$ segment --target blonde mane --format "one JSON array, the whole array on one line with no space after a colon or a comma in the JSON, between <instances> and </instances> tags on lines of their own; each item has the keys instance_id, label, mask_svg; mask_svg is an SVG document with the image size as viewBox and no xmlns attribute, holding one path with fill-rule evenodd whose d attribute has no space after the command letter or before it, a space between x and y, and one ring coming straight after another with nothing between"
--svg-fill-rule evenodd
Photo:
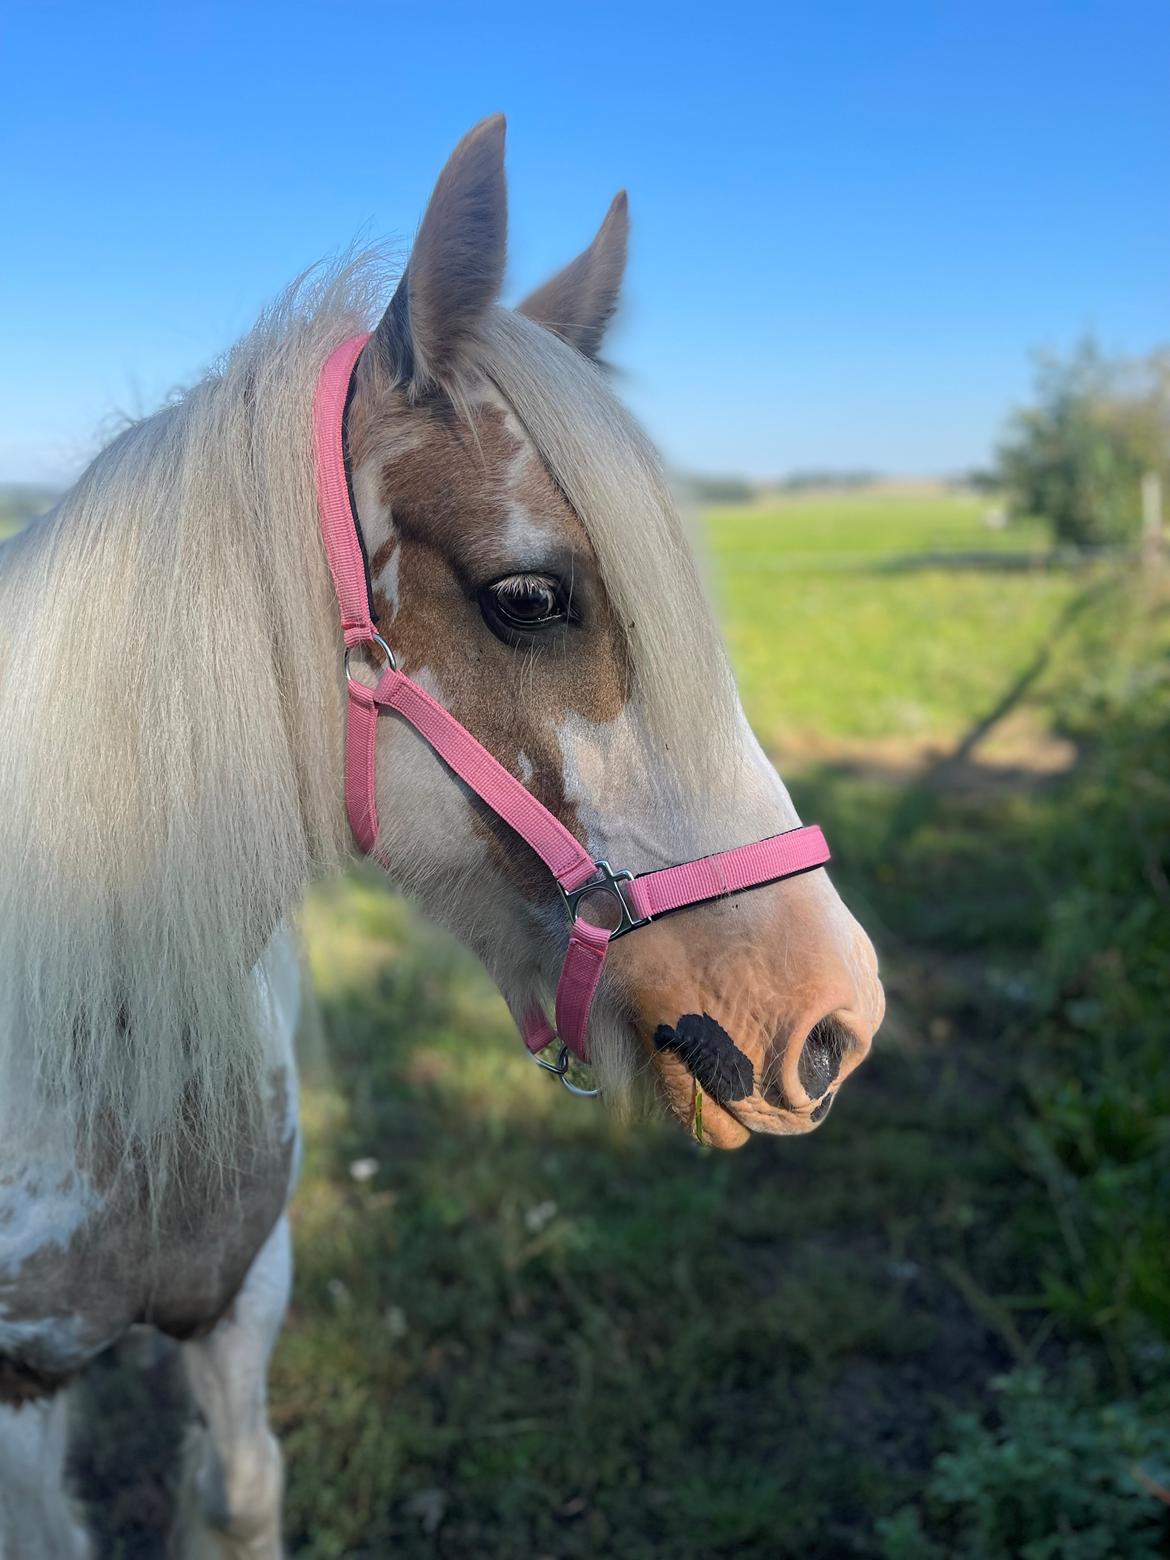
<instances>
[{"instance_id":1,"label":"blonde mane","mask_svg":"<svg viewBox=\"0 0 1170 1560\"><path fill-rule=\"evenodd\" d=\"M341 693L331 588L316 526L311 427L312 392L322 362L333 345L366 325L382 279L369 261L292 289L209 375L173 404L126 429L100 454L52 515L0 553L0 1019L0 1140L13 1149L51 1126L82 1138L90 1162L133 1158L157 1185L193 1135L200 1153L228 1167L240 1152L241 1108L262 1097L264 1062L252 968L280 919L295 909L311 877L334 869L346 847L340 793Z\"/></svg>"},{"instance_id":2,"label":"blonde mane","mask_svg":"<svg viewBox=\"0 0 1170 1560\"><path fill-rule=\"evenodd\" d=\"M370 324L387 279L376 255L313 281L300 280L207 377L165 409L129 427L98 457L53 514L0 552L0 1142L17 1151L50 1128L79 1140L89 1162L133 1164L156 1191L186 1149L228 1167L241 1153L241 1110L263 1097L265 1067L254 965L268 938L314 877L337 869L348 848L341 796L342 693L334 601L316 523L310 416L317 372L334 344ZM630 632L636 674L671 763L731 735L734 698L729 671L656 455L591 364L528 320L494 309L482 328L479 365L511 402L590 532L611 597Z\"/></svg>"}]
</instances>

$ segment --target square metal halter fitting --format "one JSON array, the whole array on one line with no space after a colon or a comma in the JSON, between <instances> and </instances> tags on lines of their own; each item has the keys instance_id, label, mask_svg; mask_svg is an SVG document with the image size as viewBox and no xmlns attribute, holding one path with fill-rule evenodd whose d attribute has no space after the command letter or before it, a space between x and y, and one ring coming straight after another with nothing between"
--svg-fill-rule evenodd
<instances>
[{"instance_id":1,"label":"square metal halter fitting","mask_svg":"<svg viewBox=\"0 0 1170 1560\"><path fill-rule=\"evenodd\" d=\"M617 926L611 931L610 940L614 940L632 930L650 924L651 917L638 917L633 913L620 885L633 882L635 875L628 871L616 871L603 859L595 862L598 876L575 889L567 891L558 884L558 888L571 920L577 920L579 906L582 900L594 894L604 894L616 901L620 915Z\"/></svg>"}]
</instances>

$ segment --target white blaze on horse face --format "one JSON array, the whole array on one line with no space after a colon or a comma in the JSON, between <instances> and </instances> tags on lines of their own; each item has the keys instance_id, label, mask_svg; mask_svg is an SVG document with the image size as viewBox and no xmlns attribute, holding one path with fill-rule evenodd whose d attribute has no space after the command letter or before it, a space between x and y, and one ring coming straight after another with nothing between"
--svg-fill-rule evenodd
<instances>
[{"instance_id":1,"label":"white blaze on horse face","mask_svg":"<svg viewBox=\"0 0 1170 1560\"><path fill-rule=\"evenodd\" d=\"M691 860L799 827L800 817L779 774L764 753L740 706L737 712L738 743L725 772L712 771L709 789L701 794L683 791L659 757L632 703L614 723L594 724L574 714L562 722L559 732L566 800L573 804L586 829L587 847L595 859L607 859L615 869L637 873ZM744 893L743 912L783 964L806 931L812 906L826 947L849 970L858 1010L871 1031L878 1027L885 1008L872 945L825 871L803 877L800 897L802 932L775 922L775 895Z\"/></svg>"},{"instance_id":2,"label":"white blaze on horse face","mask_svg":"<svg viewBox=\"0 0 1170 1560\"><path fill-rule=\"evenodd\" d=\"M885 995L878 977L877 956L870 938L841 897L828 872L820 870L801 878L805 891L816 904L829 930L828 941L838 949L849 973L858 1016L870 1035L880 1027L885 1011ZM783 781L763 750L741 707L739 716L746 761L750 766L765 805L774 806L776 818L784 819L771 832L797 827L800 820Z\"/></svg>"},{"instance_id":3,"label":"white blaze on horse face","mask_svg":"<svg viewBox=\"0 0 1170 1560\"><path fill-rule=\"evenodd\" d=\"M556 534L555 528L534 515L530 507L515 495L524 490L526 474L531 466L541 470L541 462L526 432L509 405L495 392L484 394L480 404L493 406L500 412L505 430L514 442L515 450L508 464L503 484L507 507L505 527L501 540L517 571L525 570L538 562L548 543Z\"/></svg>"}]
</instances>

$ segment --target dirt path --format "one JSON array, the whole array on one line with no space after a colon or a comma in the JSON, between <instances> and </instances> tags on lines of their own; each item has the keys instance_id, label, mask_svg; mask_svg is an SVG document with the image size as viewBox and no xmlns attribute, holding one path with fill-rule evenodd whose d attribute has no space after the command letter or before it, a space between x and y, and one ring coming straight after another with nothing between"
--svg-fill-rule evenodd
<instances>
[{"instance_id":1,"label":"dirt path","mask_svg":"<svg viewBox=\"0 0 1170 1560\"><path fill-rule=\"evenodd\" d=\"M1079 756L1074 742L1043 729L1028 710L1019 710L1004 718L977 741L942 742L936 737L847 738L814 732L780 735L767 748L782 775L796 779L820 769L843 770L885 785L906 787L923 783L962 794L991 794L1021 786L1040 785L1071 772Z\"/></svg>"}]
</instances>

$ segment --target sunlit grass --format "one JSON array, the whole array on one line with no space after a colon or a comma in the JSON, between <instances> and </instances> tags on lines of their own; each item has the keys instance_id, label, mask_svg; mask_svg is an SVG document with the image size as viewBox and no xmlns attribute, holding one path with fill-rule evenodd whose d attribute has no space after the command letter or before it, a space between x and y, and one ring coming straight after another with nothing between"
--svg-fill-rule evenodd
<instances>
[{"instance_id":1,"label":"sunlit grass","mask_svg":"<svg viewBox=\"0 0 1170 1560\"><path fill-rule=\"evenodd\" d=\"M372 875L320 890L307 907L304 929L330 1043L331 1070L306 1097L307 1165L294 1210L299 1274L292 1318L276 1356L273 1411L289 1457L289 1537L302 1556L620 1556L625 1560L878 1554L874 1522L917 1498L942 1434L945 1405L979 1401L1012 1350L963 1295L1035 1293L1052 1214L1023 1180L1010 1122L1011 1067L1000 1038L1029 983L1063 822L1044 787L951 796L832 766L794 776L798 803L827 824L841 863L837 879L879 937L890 981L892 1016L874 1057L852 1080L828 1125L811 1139L758 1141L732 1159L702 1154L667 1122L614 1125L600 1109L569 1098L525 1057L502 1002L474 961L414 918ZM1100 664L1130 634L1129 674L1148 657L1148 626L1103 575L1030 561L1044 549L1036 531L988 531L978 502L944 495L857 495L708 516L716 581L749 711L769 743L796 729L842 737L958 738L1039 661L1021 699L1037 731L1064 720L1086 654Z\"/></svg>"},{"instance_id":2,"label":"sunlit grass","mask_svg":"<svg viewBox=\"0 0 1170 1560\"><path fill-rule=\"evenodd\" d=\"M706 521L716 592L749 716L765 741L803 734L951 739L985 712L1007 684L1047 645L1062 614L1085 585L1087 570L1049 566L1040 531L1030 527L990 530L983 523L984 504L964 497L859 495L806 498L748 512L716 511Z\"/></svg>"}]
</instances>

